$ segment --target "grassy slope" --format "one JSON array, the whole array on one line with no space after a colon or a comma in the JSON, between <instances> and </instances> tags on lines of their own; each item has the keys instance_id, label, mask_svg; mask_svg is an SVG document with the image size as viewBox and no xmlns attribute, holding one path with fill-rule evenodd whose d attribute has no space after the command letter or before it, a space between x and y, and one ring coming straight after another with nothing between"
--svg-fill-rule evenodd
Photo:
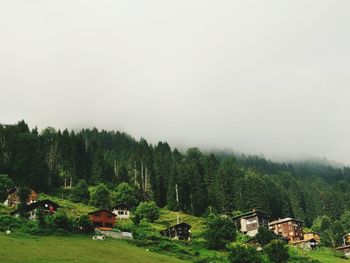
<instances>
[{"instance_id":1,"label":"grassy slope","mask_svg":"<svg viewBox=\"0 0 350 263\"><path fill-rule=\"evenodd\" d=\"M333 249L327 248L321 248L314 251L307 251L300 249L294 248L296 247L291 247L291 250L294 252L292 253L301 256L305 256L309 257L313 259L316 259L323 263L345 263L350 261L335 256L335 252L331 250Z\"/></svg>"},{"instance_id":2,"label":"grassy slope","mask_svg":"<svg viewBox=\"0 0 350 263\"><path fill-rule=\"evenodd\" d=\"M174 263L182 261L164 255L148 252L144 249L135 247L122 240L116 240L94 241L88 236L79 236L59 237L55 236L43 237L37 237L22 235L13 235L7 236L0 233L0 262L9 262L7 263L20 262L32 263L41 262L90 262L109 262L150 263L165 262Z\"/></svg>"}]
</instances>

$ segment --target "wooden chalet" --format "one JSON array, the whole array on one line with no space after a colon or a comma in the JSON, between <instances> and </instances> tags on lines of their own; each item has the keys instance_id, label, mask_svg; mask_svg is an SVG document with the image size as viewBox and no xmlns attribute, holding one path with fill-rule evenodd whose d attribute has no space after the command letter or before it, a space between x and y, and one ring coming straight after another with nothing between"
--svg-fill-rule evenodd
<instances>
[{"instance_id":1,"label":"wooden chalet","mask_svg":"<svg viewBox=\"0 0 350 263\"><path fill-rule=\"evenodd\" d=\"M159 232L163 236L168 237L173 239L184 240L190 240L191 234L191 227L189 224L185 223L182 223L175 225L168 228Z\"/></svg>"},{"instance_id":2,"label":"wooden chalet","mask_svg":"<svg viewBox=\"0 0 350 263\"><path fill-rule=\"evenodd\" d=\"M24 209L28 219L30 220L34 220L37 218L37 214L39 209L43 212L44 215L51 215L55 213L60 206L56 203L50 200L46 199L44 200L38 201L30 204L25 207ZM19 216L18 210L17 210L13 213L17 216Z\"/></svg>"},{"instance_id":3,"label":"wooden chalet","mask_svg":"<svg viewBox=\"0 0 350 263\"><path fill-rule=\"evenodd\" d=\"M319 243L316 239L312 238L308 239L305 239L291 242L291 245L299 247L305 249L309 250L313 250L316 249Z\"/></svg>"},{"instance_id":4,"label":"wooden chalet","mask_svg":"<svg viewBox=\"0 0 350 263\"><path fill-rule=\"evenodd\" d=\"M127 204L123 203L117 205L111 209L111 212L115 214L117 219L129 219L130 217L130 213L129 206Z\"/></svg>"},{"instance_id":5,"label":"wooden chalet","mask_svg":"<svg viewBox=\"0 0 350 263\"><path fill-rule=\"evenodd\" d=\"M234 222L235 221L237 229L244 234L248 235L249 236L254 237L258 232L259 227L264 227L268 228L269 221L269 217L266 213L254 209L254 210L244 213L241 214L233 217Z\"/></svg>"},{"instance_id":6,"label":"wooden chalet","mask_svg":"<svg viewBox=\"0 0 350 263\"><path fill-rule=\"evenodd\" d=\"M107 209L102 209L92 212L91 212L88 214L92 223L93 223L94 227L100 229L111 230L115 225L116 219L116 215L109 210Z\"/></svg>"},{"instance_id":7,"label":"wooden chalet","mask_svg":"<svg viewBox=\"0 0 350 263\"><path fill-rule=\"evenodd\" d=\"M346 257L350 257L350 245L343 245L345 246L337 247L336 250L344 254Z\"/></svg>"},{"instance_id":8,"label":"wooden chalet","mask_svg":"<svg viewBox=\"0 0 350 263\"><path fill-rule=\"evenodd\" d=\"M8 190L8 196L6 200L4 201L4 205L10 207L17 208L18 204L20 203L20 199L18 195L18 191L21 189L18 187L14 187ZM28 205L37 201L38 199L38 195L34 190L30 190L30 193L27 199L27 205Z\"/></svg>"},{"instance_id":9,"label":"wooden chalet","mask_svg":"<svg viewBox=\"0 0 350 263\"><path fill-rule=\"evenodd\" d=\"M316 240L319 244L320 242L320 234L316 232L310 231L306 232L305 233L304 231L303 236L305 240L312 239L312 238Z\"/></svg>"},{"instance_id":10,"label":"wooden chalet","mask_svg":"<svg viewBox=\"0 0 350 263\"><path fill-rule=\"evenodd\" d=\"M269 229L275 233L275 234L284 236L285 237L291 242L299 241L304 239L303 233L302 222L301 220L290 218L283 218L285 219L281 219L273 221L269 223ZM312 238L314 237L309 237Z\"/></svg>"}]
</instances>

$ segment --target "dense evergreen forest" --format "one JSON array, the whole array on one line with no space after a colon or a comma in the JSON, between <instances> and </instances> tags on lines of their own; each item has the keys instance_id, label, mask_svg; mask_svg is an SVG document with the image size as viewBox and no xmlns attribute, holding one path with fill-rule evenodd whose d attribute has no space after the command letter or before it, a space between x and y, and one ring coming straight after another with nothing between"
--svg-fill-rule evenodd
<instances>
[{"instance_id":1,"label":"dense evergreen forest","mask_svg":"<svg viewBox=\"0 0 350 263\"><path fill-rule=\"evenodd\" d=\"M78 132L48 128L40 132L36 129L31 130L23 120L14 125L0 125L0 174L7 174L16 185L24 185L42 192L50 192L69 184L75 185L79 180L85 180L90 186L103 183L112 189L122 182L126 182L136 188L141 200L154 200L158 206L181 210L196 215L206 214L209 208L218 213L241 211L245 212L254 208L268 212L272 218L295 217L304 221L306 226L311 226L316 217L326 215L334 220L339 219L342 213L350 207L350 169L333 167L331 165L314 162L280 163L272 162L260 157L215 153L203 153L197 148L191 148L184 152L173 149L164 141L152 146L144 138L138 141L127 134L118 132L93 129L84 129ZM175 190L177 185L179 195L179 202L177 205Z\"/></svg>"}]
</instances>

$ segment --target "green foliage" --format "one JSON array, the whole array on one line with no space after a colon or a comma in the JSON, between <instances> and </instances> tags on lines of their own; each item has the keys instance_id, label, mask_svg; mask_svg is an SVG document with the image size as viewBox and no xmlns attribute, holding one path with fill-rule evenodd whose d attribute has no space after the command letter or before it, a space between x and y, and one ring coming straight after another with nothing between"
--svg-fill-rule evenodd
<instances>
[{"instance_id":1,"label":"green foliage","mask_svg":"<svg viewBox=\"0 0 350 263\"><path fill-rule=\"evenodd\" d=\"M120 203L124 203L130 206L130 207L134 207L137 203L136 193L135 189L125 182L121 182L116 188L114 193L113 194L113 201L114 205L118 205Z\"/></svg>"},{"instance_id":2,"label":"green foliage","mask_svg":"<svg viewBox=\"0 0 350 263\"><path fill-rule=\"evenodd\" d=\"M158 206L152 201L146 201L148 202L143 202L138 205L134 213L136 220L135 218L135 222L140 221L138 220L146 219L150 222L153 222L159 218L160 214L160 210Z\"/></svg>"},{"instance_id":3,"label":"green foliage","mask_svg":"<svg viewBox=\"0 0 350 263\"><path fill-rule=\"evenodd\" d=\"M284 242L282 241L277 240L273 240L267 245L263 248L264 253L268 256L269 260L273 263L279 263L288 262L289 257L288 248Z\"/></svg>"},{"instance_id":4,"label":"green foliage","mask_svg":"<svg viewBox=\"0 0 350 263\"><path fill-rule=\"evenodd\" d=\"M8 215L0 215L0 231L11 230L19 229L22 223L22 219L21 221L19 218Z\"/></svg>"},{"instance_id":5,"label":"green foliage","mask_svg":"<svg viewBox=\"0 0 350 263\"><path fill-rule=\"evenodd\" d=\"M268 229L269 228L263 227L259 227L258 232L255 237L257 240L257 242L263 246L267 245L269 243L273 240L277 238L276 234Z\"/></svg>"},{"instance_id":6,"label":"green foliage","mask_svg":"<svg viewBox=\"0 0 350 263\"><path fill-rule=\"evenodd\" d=\"M73 223L74 229L81 233L89 233L93 232L94 228L94 227L90 219L87 215L82 215L74 220Z\"/></svg>"},{"instance_id":7,"label":"green foliage","mask_svg":"<svg viewBox=\"0 0 350 263\"><path fill-rule=\"evenodd\" d=\"M73 223L71 219L69 219L65 212L61 210L58 210L57 212L52 215L48 216L46 216L46 225L49 229L54 230L58 230L56 229L63 230L69 232L71 232L73 229Z\"/></svg>"},{"instance_id":8,"label":"green foliage","mask_svg":"<svg viewBox=\"0 0 350 263\"><path fill-rule=\"evenodd\" d=\"M102 184L99 184L94 190L91 195L91 202L95 207L102 208L110 207L110 193L106 185Z\"/></svg>"},{"instance_id":9,"label":"green foliage","mask_svg":"<svg viewBox=\"0 0 350 263\"><path fill-rule=\"evenodd\" d=\"M30 193L30 189L26 187L20 187L17 194L20 200L20 202L18 206L18 212L21 218L26 218L27 214L26 213L25 208L27 205L27 200Z\"/></svg>"},{"instance_id":10,"label":"green foliage","mask_svg":"<svg viewBox=\"0 0 350 263\"><path fill-rule=\"evenodd\" d=\"M74 202L78 202L87 204L89 202L90 198L90 191L89 191L87 183L86 184L85 180L79 180L78 184L74 187L73 188L70 194L69 199L73 201Z\"/></svg>"},{"instance_id":11,"label":"green foliage","mask_svg":"<svg viewBox=\"0 0 350 263\"><path fill-rule=\"evenodd\" d=\"M229 254L228 258L230 263L261 263L262 261L262 257L260 253L258 252L254 246L244 245L240 245L236 244L236 245L229 246Z\"/></svg>"},{"instance_id":12,"label":"green foliage","mask_svg":"<svg viewBox=\"0 0 350 263\"><path fill-rule=\"evenodd\" d=\"M234 223L228 217L224 217L212 215L207 217L205 224L207 226L205 227L204 236L207 242L207 246L212 249L223 249L231 242L235 240L236 236L236 228Z\"/></svg>"},{"instance_id":13,"label":"green foliage","mask_svg":"<svg viewBox=\"0 0 350 263\"><path fill-rule=\"evenodd\" d=\"M0 174L0 202L4 201L7 197L7 190L14 186L13 182L12 181L9 177L10 176L6 175Z\"/></svg>"}]
</instances>

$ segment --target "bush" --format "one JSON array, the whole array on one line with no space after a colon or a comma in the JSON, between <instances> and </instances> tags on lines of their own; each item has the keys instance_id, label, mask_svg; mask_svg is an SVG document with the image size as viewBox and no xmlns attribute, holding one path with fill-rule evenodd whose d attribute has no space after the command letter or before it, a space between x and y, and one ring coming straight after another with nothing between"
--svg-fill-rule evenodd
<instances>
[{"instance_id":1,"label":"bush","mask_svg":"<svg viewBox=\"0 0 350 263\"><path fill-rule=\"evenodd\" d=\"M268 256L269 260L273 263L279 263L288 262L289 256L288 249L284 242L277 240L273 240L272 242L267 245L263 248L264 253Z\"/></svg>"},{"instance_id":2,"label":"bush","mask_svg":"<svg viewBox=\"0 0 350 263\"><path fill-rule=\"evenodd\" d=\"M105 208L110 206L110 194L108 189L106 185L102 184L99 184L92 193L91 196L91 203L96 207L101 208Z\"/></svg>"},{"instance_id":3,"label":"bush","mask_svg":"<svg viewBox=\"0 0 350 263\"><path fill-rule=\"evenodd\" d=\"M46 216L46 220L47 224L46 224L48 228L54 231L58 229L64 230L69 232L73 230L73 224L71 220L68 217L65 212L61 211L57 211L54 215L48 216Z\"/></svg>"},{"instance_id":4,"label":"bush","mask_svg":"<svg viewBox=\"0 0 350 263\"><path fill-rule=\"evenodd\" d=\"M152 201L147 201L149 202L144 202L140 203L138 207L136 209L135 214L133 219L135 224L137 224L143 219L147 219L149 222L153 222L159 218L160 214L160 210L158 206Z\"/></svg>"},{"instance_id":5,"label":"bush","mask_svg":"<svg viewBox=\"0 0 350 263\"><path fill-rule=\"evenodd\" d=\"M258 252L254 246L244 245L234 245L229 247L229 254L228 258L230 263L260 263L262 262L262 258L260 253Z\"/></svg>"},{"instance_id":6,"label":"bush","mask_svg":"<svg viewBox=\"0 0 350 263\"><path fill-rule=\"evenodd\" d=\"M75 219L73 223L74 229L79 232L82 233L90 233L94 231L94 227L90 219L87 215L83 215L80 217Z\"/></svg>"},{"instance_id":7,"label":"bush","mask_svg":"<svg viewBox=\"0 0 350 263\"><path fill-rule=\"evenodd\" d=\"M148 241L155 240L159 240L161 239L161 235L144 219L143 221L142 219L138 225L134 225L132 232L135 239L148 240Z\"/></svg>"},{"instance_id":8,"label":"bush","mask_svg":"<svg viewBox=\"0 0 350 263\"><path fill-rule=\"evenodd\" d=\"M19 218L8 215L0 215L0 231L5 231L9 229L10 230L19 229L21 226L22 222Z\"/></svg>"},{"instance_id":9,"label":"bush","mask_svg":"<svg viewBox=\"0 0 350 263\"><path fill-rule=\"evenodd\" d=\"M90 194L87 183L83 180L80 180L78 183L72 190L69 197L71 201L76 202L84 203L86 204L88 203L90 198Z\"/></svg>"},{"instance_id":10,"label":"bush","mask_svg":"<svg viewBox=\"0 0 350 263\"><path fill-rule=\"evenodd\" d=\"M134 207L137 203L136 192L134 188L127 183L123 182L117 186L113 195L113 199L114 205L118 205L119 203L123 203L127 204L131 207Z\"/></svg>"},{"instance_id":11,"label":"bush","mask_svg":"<svg viewBox=\"0 0 350 263\"><path fill-rule=\"evenodd\" d=\"M207 246L212 249L223 249L231 242L235 240L236 236L236 228L234 223L228 218L211 215L205 221L206 226L204 234L204 238L205 238L207 242Z\"/></svg>"},{"instance_id":12,"label":"bush","mask_svg":"<svg viewBox=\"0 0 350 263\"><path fill-rule=\"evenodd\" d=\"M268 229L269 228L263 227L259 227L258 232L255 237L260 245L264 246L268 244L273 240L277 238L276 234Z\"/></svg>"}]
</instances>

